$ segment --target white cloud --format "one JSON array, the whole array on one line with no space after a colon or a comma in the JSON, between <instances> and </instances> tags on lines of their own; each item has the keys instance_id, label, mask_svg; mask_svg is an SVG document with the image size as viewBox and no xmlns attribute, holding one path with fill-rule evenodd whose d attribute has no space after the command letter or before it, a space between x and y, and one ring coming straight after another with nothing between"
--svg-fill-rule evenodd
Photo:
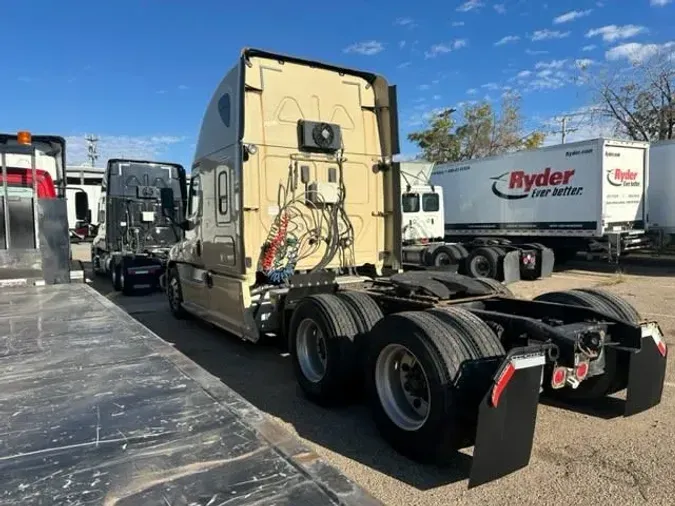
<instances>
[{"instance_id":1,"label":"white cloud","mask_svg":"<svg viewBox=\"0 0 675 506\"><path fill-rule=\"evenodd\" d=\"M591 59L586 58L582 58L580 59L576 59L574 63L577 68L584 69L596 63L595 62L595 61Z\"/></svg>"},{"instance_id":2,"label":"white cloud","mask_svg":"<svg viewBox=\"0 0 675 506\"><path fill-rule=\"evenodd\" d=\"M567 130L565 142L569 143L603 137L616 138L617 134L615 124L611 119L603 117L588 106L577 109L563 112L556 116L545 119L540 129L544 131L549 132L544 141L545 146L561 144L561 122L563 117L567 118L566 130Z\"/></svg>"},{"instance_id":3,"label":"white cloud","mask_svg":"<svg viewBox=\"0 0 675 506\"><path fill-rule=\"evenodd\" d=\"M501 14L506 14L506 9L505 4L501 3L503 4L497 4L493 5L494 10L498 13Z\"/></svg>"},{"instance_id":4,"label":"white cloud","mask_svg":"<svg viewBox=\"0 0 675 506\"><path fill-rule=\"evenodd\" d=\"M536 50L526 49L525 52L529 55L539 55L548 54L549 52L550 51L542 50Z\"/></svg>"},{"instance_id":5,"label":"white cloud","mask_svg":"<svg viewBox=\"0 0 675 506\"><path fill-rule=\"evenodd\" d=\"M399 48L401 48L405 47L406 43L406 41L405 40L401 40L400 42L399 40Z\"/></svg>"},{"instance_id":6,"label":"white cloud","mask_svg":"<svg viewBox=\"0 0 675 506\"><path fill-rule=\"evenodd\" d=\"M518 41L521 37L514 35L508 35L510 36L506 36L494 43L495 46L499 46L512 42Z\"/></svg>"},{"instance_id":7,"label":"white cloud","mask_svg":"<svg viewBox=\"0 0 675 506\"><path fill-rule=\"evenodd\" d=\"M662 7L672 2L672 0L650 0L650 5L656 7Z\"/></svg>"},{"instance_id":8,"label":"white cloud","mask_svg":"<svg viewBox=\"0 0 675 506\"><path fill-rule=\"evenodd\" d=\"M641 62L654 56L662 52L670 52L672 57L675 57L675 41L671 41L663 44L653 44L627 43L619 45L607 51L605 54L606 60L614 61L624 59L637 63Z\"/></svg>"},{"instance_id":9,"label":"white cloud","mask_svg":"<svg viewBox=\"0 0 675 506\"><path fill-rule=\"evenodd\" d=\"M188 86L183 84L180 84L178 87L179 90L187 90L188 88Z\"/></svg>"},{"instance_id":10,"label":"white cloud","mask_svg":"<svg viewBox=\"0 0 675 506\"><path fill-rule=\"evenodd\" d=\"M116 157L137 159L156 160L163 158L166 151L170 146L185 142L188 138L180 136L162 135L139 136L99 135L99 140L97 146L99 157L99 164L104 164L106 160ZM88 147L85 138L85 134L66 136L67 156L67 165L79 165L87 162Z\"/></svg>"},{"instance_id":11,"label":"white cloud","mask_svg":"<svg viewBox=\"0 0 675 506\"><path fill-rule=\"evenodd\" d=\"M407 62L403 62L397 65L397 68L402 69L411 65L411 62L409 61L405 61Z\"/></svg>"},{"instance_id":12,"label":"white cloud","mask_svg":"<svg viewBox=\"0 0 675 506\"><path fill-rule=\"evenodd\" d=\"M523 70L518 73L516 77L522 79L529 77L532 73L531 71L527 70Z\"/></svg>"},{"instance_id":13,"label":"white cloud","mask_svg":"<svg viewBox=\"0 0 675 506\"><path fill-rule=\"evenodd\" d=\"M448 53L466 46L468 41L465 39L458 39L449 43L442 43L433 45L429 50L425 52L425 58L427 59L434 58L439 55Z\"/></svg>"},{"instance_id":14,"label":"white cloud","mask_svg":"<svg viewBox=\"0 0 675 506\"><path fill-rule=\"evenodd\" d=\"M394 22L394 25L403 26L409 26L414 25L414 20L408 17L399 17L401 18L397 18Z\"/></svg>"},{"instance_id":15,"label":"white cloud","mask_svg":"<svg viewBox=\"0 0 675 506\"><path fill-rule=\"evenodd\" d=\"M381 42L373 40L369 40L371 41L366 41L352 44L349 46L343 49L343 52L348 53L356 53L368 56L374 55L379 53L384 50L384 46Z\"/></svg>"},{"instance_id":16,"label":"white cloud","mask_svg":"<svg viewBox=\"0 0 675 506\"><path fill-rule=\"evenodd\" d=\"M458 6L456 10L462 12L467 12L481 7L485 4L480 0L468 0L459 6Z\"/></svg>"},{"instance_id":17,"label":"white cloud","mask_svg":"<svg viewBox=\"0 0 675 506\"><path fill-rule=\"evenodd\" d=\"M437 94L438 95L433 95L432 99L435 100L439 100L443 97L442 96Z\"/></svg>"},{"instance_id":18,"label":"white cloud","mask_svg":"<svg viewBox=\"0 0 675 506\"><path fill-rule=\"evenodd\" d=\"M559 69L563 68L568 59L563 59L561 60L553 60L549 62L537 62L535 65L535 69Z\"/></svg>"},{"instance_id":19,"label":"white cloud","mask_svg":"<svg viewBox=\"0 0 675 506\"><path fill-rule=\"evenodd\" d=\"M453 28L454 27L460 27L465 25L465 22L463 21L456 21L452 23Z\"/></svg>"},{"instance_id":20,"label":"white cloud","mask_svg":"<svg viewBox=\"0 0 675 506\"><path fill-rule=\"evenodd\" d=\"M553 23L556 24L560 24L570 22L576 19L584 17L590 15L593 9L588 9L581 11L575 10L567 12L561 15L554 18Z\"/></svg>"},{"instance_id":21,"label":"white cloud","mask_svg":"<svg viewBox=\"0 0 675 506\"><path fill-rule=\"evenodd\" d=\"M418 89L422 91L428 90L430 89L430 85L426 84L423 84L418 86Z\"/></svg>"},{"instance_id":22,"label":"white cloud","mask_svg":"<svg viewBox=\"0 0 675 506\"><path fill-rule=\"evenodd\" d=\"M587 32L586 37L589 38L601 35L603 40L607 42L612 42L623 39L634 37L634 36L647 31L646 27L634 25L626 25L622 26L612 25L608 25L597 29L593 29Z\"/></svg>"},{"instance_id":23,"label":"white cloud","mask_svg":"<svg viewBox=\"0 0 675 506\"><path fill-rule=\"evenodd\" d=\"M498 84L493 82L491 82L481 85L481 89L482 88L490 90L497 90L500 88Z\"/></svg>"},{"instance_id":24,"label":"white cloud","mask_svg":"<svg viewBox=\"0 0 675 506\"><path fill-rule=\"evenodd\" d=\"M554 30L544 29L542 30L538 30L533 33L531 37L531 41L537 41L555 39L560 39L568 37L570 35L570 31L564 32Z\"/></svg>"},{"instance_id":25,"label":"white cloud","mask_svg":"<svg viewBox=\"0 0 675 506\"><path fill-rule=\"evenodd\" d=\"M582 51L586 52L591 51L592 51L598 46L590 44L592 45L587 45L582 48Z\"/></svg>"},{"instance_id":26,"label":"white cloud","mask_svg":"<svg viewBox=\"0 0 675 506\"><path fill-rule=\"evenodd\" d=\"M469 95L473 95L477 94L478 90L474 88L471 88L466 91L466 93Z\"/></svg>"}]
</instances>

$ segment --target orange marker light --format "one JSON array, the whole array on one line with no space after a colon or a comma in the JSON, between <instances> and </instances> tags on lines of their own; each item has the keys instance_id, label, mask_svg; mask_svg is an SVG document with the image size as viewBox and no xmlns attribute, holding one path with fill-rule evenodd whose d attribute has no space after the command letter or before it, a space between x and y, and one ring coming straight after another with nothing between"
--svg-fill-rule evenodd
<instances>
[{"instance_id":1,"label":"orange marker light","mask_svg":"<svg viewBox=\"0 0 675 506\"><path fill-rule=\"evenodd\" d=\"M17 134L18 142L19 144L26 145L30 145L32 141L31 134L30 132L26 131L19 131Z\"/></svg>"}]
</instances>

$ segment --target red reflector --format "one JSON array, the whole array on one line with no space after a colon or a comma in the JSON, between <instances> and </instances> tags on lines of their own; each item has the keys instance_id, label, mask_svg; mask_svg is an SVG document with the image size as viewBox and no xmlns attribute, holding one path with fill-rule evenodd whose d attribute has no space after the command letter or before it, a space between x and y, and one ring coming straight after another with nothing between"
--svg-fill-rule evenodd
<instances>
[{"instance_id":1,"label":"red reflector","mask_svg":"<svg viewBox=\"0 0 675 506\"><path fill-rule=\"evenodd\" d=\"M663 340L659 339L656 343L659 351L663 357L666 357L667 352L667 348L665 343Z\"/></svg>"},{"instance_id":2,"label":"red reflector","mask_svg":"<svg viewBox=\"0 0 675 506\"><path fill-rule=\"evenodd\" d=\"M514 363L510 362L500 375L493 389L491 397L492 406L497 408L499 401L500 397L503 392L504 391L515 372L515 368Z\"/></svg>"},{"instance_id":3,"label":"red reflector","mask_svg":"<svg viewBox=\"0 0 675 506\"><path fill-rule=\"evenodd\" d=\"M551 381L552 387L556 388L564 384L566 379L567 373L567 369L563 367L559 367L554 369Z\"/></svg>"},{"instance_id":4,"label":"red reflector","mask_svg":"<svg viewBox=\"0 0 675 506\"><path fill-rule=\"evenodd\" d=\"M577 365L575 372L576 377L578 380L582 380L587 376L589 367L588 362L582 362Z\"/></svg>"}]
</instances>

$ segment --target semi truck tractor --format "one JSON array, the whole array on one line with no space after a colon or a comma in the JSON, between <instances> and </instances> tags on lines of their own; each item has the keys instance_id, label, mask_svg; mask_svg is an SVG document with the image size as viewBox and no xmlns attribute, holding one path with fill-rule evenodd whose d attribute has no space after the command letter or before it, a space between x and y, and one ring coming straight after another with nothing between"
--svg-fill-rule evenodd
<instances>
[{"instance_id":1,"label":"semi truck tractor","mask_svg":"<svg viewBox=\"0 0 675 506\"><path fill-rule=\"evenodd\" d=\"M675 241L675 202L674 198L675 192L675 139L656 142L650 144L650 178L648 190L649 212L649 234L655 246L659 249L672 246Z\"/></svg>"},{"instance_id":2,"label":"semi truck tractor","mask_svg":"<svg viewBox=\"0 0 675 506\"><path fill-rule=\"evenodd\" d=\"M95 273L109 276L115 289L129 295L141 289L147 291L158 287L164 274L169 248L182 238L183 231L173 217L181 214L186 201L185 171L180 164L124 159L112 159L108 161L99 202L99 223L97 235L92 242L91 251L92 265ZM166 210L161 203L161 199L168 199L169 204Z\"/></svg>"},{"instance_id":3,"label":"semi truck tractor","mask_svg":"<svg viewBox=\"0 0 675 506\"><path fill-rule=\"evenodd\" d=\"M626 389L625 415L641 412L661 402L667 351L658 323L643 320L629 303L611 294L594 290L546 293L533 300L518 300L501 282L441 271L402 271L400 166L392 160L399 150L396 88L376 74L248 47L218 85L204 114L192 168L184 238L170 249L166 286L169 308L176 318L197 316L245 340L255 342L277 338L286 343L299 388L310 400L325 406L352 402L364 392L380 434L399 452L421 462L448 463L460 448L475 445L469 479L470 488L491 481L529 464L540 392L571 403L599 401L618 390Z\"/></svg>"},{"instance_id":4,"label":"semi truck tractor","mask_svg":"<svg viewBox=\"0 0 675 506\"><path fill-rule=\"evenodd\" d=\"M482 277L499 280L507 284L522 279L531 280L552 275L554 255L552 250L540 244L527 243L523 244L492 238L469 237L461 241L449 242L445 241L445 217L443 189L430 184L430 176L435 164L423 162L400 162L403 248L402 253L403 264L407 268L453 269L457 272L474 277Z\"/></svg>"},{"instance_id":5,"label":"semi truck tractor","mask_svg":"<svg viewBox=\"0 0 675 506\"><path fill-rule=\"evenodd\" d=\"M485 238L513 243L538 243L554 250L556 262L564 263L581 251L604 253L614 260L624 253L648 247L650 238L645 234L648 218L649 143L596 139L458 163L435 165L431 177L431 184L443 190L445 198L445 237L447 241L466 241L470 238Z\"/></svg>"},{"instance_id":6,"label":"semi truck tractor","mask_svg":"<svg viewBox=\"0 0 675 506\"><path fill-rule=\"evenodd\" d=\"M86 283L78 267L71 269L65 179L65 140L56 136L32 136L27 132L0 135L0 337L3 347L0 363L0 429L9 436L0 441L0 504L241 504L285 504L373 506L381 503L319 458L300 441L267 419L263 413L156 335ZM87 193L79 192L73 195L79 220L88 212Z\"/></svg>"}]
</instances>

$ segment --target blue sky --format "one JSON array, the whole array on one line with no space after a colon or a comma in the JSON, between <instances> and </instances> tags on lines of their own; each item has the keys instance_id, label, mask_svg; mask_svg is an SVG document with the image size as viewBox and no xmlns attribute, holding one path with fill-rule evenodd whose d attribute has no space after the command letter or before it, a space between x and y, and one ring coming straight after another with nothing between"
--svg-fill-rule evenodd
<instances>
[{"instance_id":1,"label":"blue sky","mask_svg":"<svg viewBox=\"0 0 675 506\"><path fill-rule=\"evenodd\" d=\"M423 125L431 110L487 98L496 101L508 89L520 91L528 127L554 129L549 118L590 105L593 96L589 88L574 81L579 60L585 65L618 64L647 55L660 46L675 43L675 2L671 0L563 0L543 2L523 0L457 0L414 2L396 0L287 3L260 0L256 2L153 0L119 0L109 2L34 0L3 5L3 38L5 42L2 62L0 131L11 132L23 129L68 137L70 164L85 161L84 133L99 135L100 166L110 156L142 156L178 162L189 168L203 111L219 81L236 60L242 46L252 46L379 72L399 87L401 137ZM401 151L411 155L416 149L406 141ZM583 129L576 136L593 134Z\"/></svg>"}]
</instances>

